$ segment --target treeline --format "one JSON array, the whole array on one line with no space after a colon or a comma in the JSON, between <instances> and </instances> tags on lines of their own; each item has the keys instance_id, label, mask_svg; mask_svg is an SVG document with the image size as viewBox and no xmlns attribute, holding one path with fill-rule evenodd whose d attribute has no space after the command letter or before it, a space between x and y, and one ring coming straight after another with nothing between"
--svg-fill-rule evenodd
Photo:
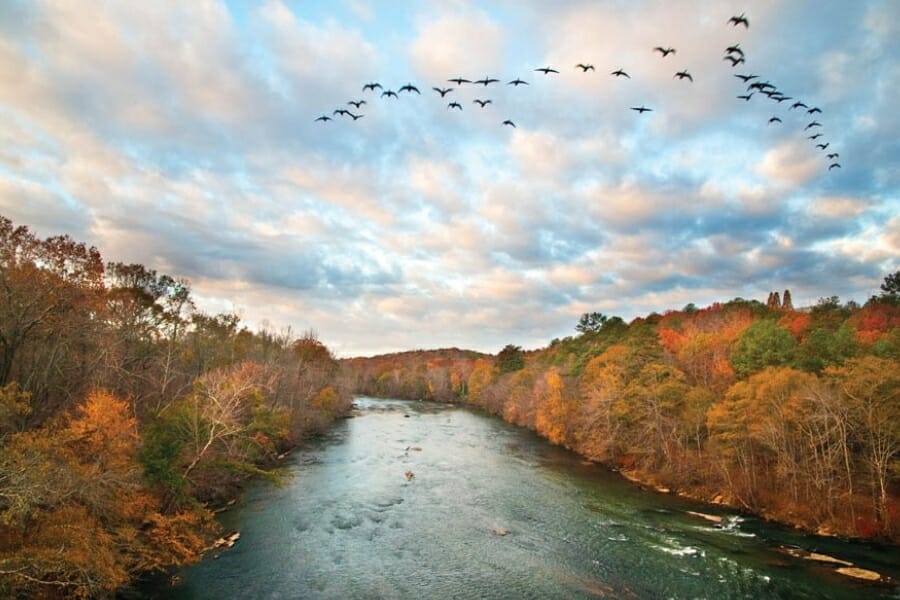
<instances>
[{"instance_id":1,"label":"treeline","mask_svg":"<svg viewBox=\"0 0 900 600\"><path fill-rule=\"evenodd\" d=\"M768 303L738 299L701 309L692 306L627 322L595 312L583 316L576 328L580 335L554 341L546 348L528 352L510 344L495 356L422 352L342 361L358 393L465 403L486 410L593 459L621 469L632 477L706 500L721 500L766 516L813 530L900 541L900 272L887 278L882 293L861 306L827 297L810 309L794 311L787 291L784 303L770 295Z\"/></svg>"},{"instance_id":2,"label":"treeline","mask_svg":"<svg viewBox=\"0 0 900 600\"><path fill-rule=\"evenodd\" d=\"M44 239L0 216L0 597L105 597L130 582L136 575L198 560L217 530L209 508L231 496L242 480L255 475L278 478L278 457L303 437L320 429L350 408L349 390L339 384L339 364L312 332L296 337L289 332L249 331L234 314L207 315L195 307L188 284L138 264L104 263L98 251L63 235Z\"/></svg>"}]
</instances>

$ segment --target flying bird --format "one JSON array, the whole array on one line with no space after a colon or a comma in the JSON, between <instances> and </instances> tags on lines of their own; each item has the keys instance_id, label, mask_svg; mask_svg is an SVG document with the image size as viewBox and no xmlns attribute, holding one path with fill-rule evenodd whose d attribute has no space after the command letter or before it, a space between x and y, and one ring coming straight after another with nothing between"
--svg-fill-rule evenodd
<instances>
[{"instance_id":1,"label":"flying bird","mask_svg":"<svg viewBox=\"0 0 900 600\"><path fill-rule=\"evenodd\" d=\"M812 107L814 108L811 108L807 111L809 115L810 114L820 113L822 112L820 108L816 107Z\"/></svg>"},{"instance_id":2,"label":"flying bird","mask_svg":"<svg viewBox=\"0 0 900 600\"><path fill-rule=\"evenodd\" d=\"M736 44L726 48L725 51L726 54L737 54L741 56L741 57L745 56L744 51L740 48L740 44Z\"/></svg>"},{"instance_id":3,"label":"flying bird","mask_svg":"<svg viewBox=\"0 0 900 600\"><path fill-rule=\"evenodd\" d=\"M820 123L816 121L813 121L807 125L804 130L807 130L813 127L822 127L821 123Z\"/></svg>"},{"instance_id":4,"label":"flying bird","mask_svg":"<svg viewBox=\"0 0 900 600\"><path fill-rule=\"evenodd\" d=\"M731 62L733 67L737 66L737 65L745 62L745 59L742 57L736 57L729 55L723 56L723 60L727 60Z\"/></svg>"},{"instance_id":5,"label":"flying bird","mask_svg":"<svg viewBox=\"0 0 900 600\"><path fill-rule=\"evenodd\" d=\"M693 81L692 75L686 70L682 70L684 71L677 72L672 78L676 77L680 80L687 79L689 79L692 83Z\"/></svg>"},{"instance_id":6,"label":"flying bird","mask_svg":"<svg viewBox=\"0 0 900 600\"><path fill-rule=\"evenodd\" d=\"M377 88L382 89L382 85L376 82L370 82L372 83L365 84L362 89L364 91L370 90L373 91Z\"/></svg>"},{"instance_id":7,"label":"flying bird","mask_svg":"<svg viewBox=\"0 0 900 600\"><path fill-rule=\"evenodd\" d=\"M359 100L357 101L349 101L348 104L353 106L358 109L362 106L360 105L366 104L366 100Z\"/></svg>"},{"instance_id":8,"label":"flying bird","mask_svg":"<svg viewBox=\"0 0 900 600\"><path fill-rule=\"evenodd\" d=\"M746 29L750 28L749 27L749 21L743 12L740 16L733 16L728 20L728 24L732 24L735 28L739 25L743 24Z\"/></svg>"},{"instance_id":9,"label":"flying bird","mask_svg":"<svg viewBox=\"0 0 900 600\"><path fill-rule=\"evenodd\" d=\"M546 66L546 67L534 69L535 71L544 73L546 75L550 73L559 73L559 71L548 66Z\"/></svg>"},{"instance_id":10,"label":"flying bird","mask_svg":"<svg viewBox=\"0 0 900 600\"><path fill-rule=\"evenodd\" d=\"M833 169L834 168L842 168L840 164L838 163L832 163L828 168L829 171Z\"/></svg>"},{"instance_id":11,"label":"flying bird","mask_svg":"<svg viewBox=\"0 0 900 600\"><path fill-rule=\"evenodd\" d=\"M467 79L461 77L457 77L455 78L449 79L446 81L456 83L458 87L459 86L463 83L471 83L471 81Z\"/></svg>"},{"instance_id":12,"label":"flying bird","mask_svg":"<svg viewBox=\"0 0 900 600\"><path fill-rule=\"evenodd\" d=\"M834 153L827 154L827 158L832 160L839 157L839 153L836 152Z\"/></svg>"},{"instance_id":13,"label":"flying bird","mask_svg":"<svg viewBox=\"0 0 900 600\"><path fill-rule=\"evenodd\" d=\"M758 75L752 74L750 75L736 74L733 76L740 79L745 83L753 79L758 78Z\"/></svg>"},{"instance_id":14,"label":"flying bird","mask_svg":"<svg viewBox=\"0 0 900 600\"><path fill-rule=\"evenodd\" d=\"M770 94L769 96L771 99L780 103L784 101L792 99L792 97L780 95L781 94Z\"/></svg>"},{"instance_id":15,"label":"flying bird","mask_svg":"<svg viewBox=\"0 0 900 600\"><path fill-rule=\"evenodd\" d=\"M323 115L313 120L317 122L319 121L324 122L326 122L332 120L332 118L325 115Z\"/></svg>"},{"instance_id":16,"label":"flying bird","mask_svg":"<svg viewBox=\"0 0 900 600\"><path fill-rule=\"evenodd\" d=\"M349 113L349 117L350 115L352 117L354 122L361 118L365 116L364 114L358 114Z\"/></svg>"},{"instance_id":17,"label":"flying bird","mask_svg":"<svg viewBox=\"0 0 900 600\"><path fill-rule=\"evenodd\" d=\"M808 106L804 103L800 101L797 101L791 106L789 110L792 110L796 108L808 108Z\"/></svg>"},{"instance_id":18,"label":"flying bird","mask_svg":"<svg viewBox=\"0 0 900 600\"><path fill-rule=\"evenodd\" d=\"M462 109L462 105L457 102L450 102L447 107L449 109L453 108L457 109L461 111Z\"/></svg>"},{"instance_id":19,"label":"flying bird","mask_svg":"<svg viewBox=\"0 0 900 600\"><path fill-rule=\"evenodd\" d=\"M776 122L781 123L782 121L783 120L776 116L774 116L770 118L768 122L770 124Z\"/></svg>"},{"instance_id":20,"label":"flying bird","mask_svg":"<svg viewBox=\"0 0 900 600\"><path fill-rule=\"evenodd\" d=\"M484 100L478 99L476 99L472 102L479 104L481 108L483 108L488 104L492 103L492 100L488 99Z\"/></svg>"},{"instance_id":21,"label":"flying bird","mask_svg":"<svg viewBox=\"0 0 900 600\"><path fill-rule=\"evenodd\" d=\"M511 120L507 119L502 122L502 125L506 126L506 125L516 128L516 125Z\"/></svg>"},{"instance_id":22,"label":"flying bird","mask_svg":"<svg viewBox=\"0 0 900 600\"><path fill-rule=\"evenodd\" d=\"M446 88L432 87L433 90L439 93L442 98L448 93L452 91L452 88Z\"/></svg>"},{"instance_id":23,"label":"flying bird","mask_svg":"<svg viewBox=\"0 0 900 600\"><path fill-rule=\"evenodd\" d=\"M595 67L591 64L579 63L574 67L576 68L580 68L585 73L589 70L595 71Z\"/></svg>"},{"instance_id":24,"label":"flying bird","mask_svg":"<svg viewBox=\"0 0 900 600\"><path fill-rule=\"evenodd\" d=\"M676 53L676 49L669 47L664 48L660 46L658 46L653 49L653 51L657 51L661 53L663 58L667 57L670 54Z\"/></svg>"},{"instance_id":25,"label":"flying bird","mask_svg":"<svg viewBox=\"0 0 900 600\"><path fill-rule=\"evenodd\" d=\"M642 106L638 107L631 107L631 110L638 112L640 114L645 113L643 112L648 112L652 111L652 109L644 107L645 106Z\"/></svg>"},{"instance_id":26,"label":"flying bird","mask_svg":"<svg viewBox=\"0 0 900 600\"><path fill-rule=\"evenodd\" d=\"M619 77L623 77L630 78L630 75L626 72L620 68L620 69L617 70L610 73L611 75Z\"/></svg>"},{"instance_id":27,"label":"flying bird","mask_svg":"<svg viewBox=\"0 0 900 600\"><path fill-rule=\"evenodd\" d=\"M529 83L520 79L521 78L518 78L511 81L509 81L507 85L513 85L517 87L520 85L529 85Z\"/></svg>"},{"instance_id":28,"label":"flying bird","mask_svg":"<svg viewBox=\"0 0 900 600\"><path fill-rule=\"evenodd\" d=\"M397 98L398 97L397 93L392 91L393 90L387 90L383 92L382 91L381 97L386 97L384 96Z\"/></svg>"},{"instance_id":29,"label":"flying bird","mask_svg":"<svg viewBox=\"0 0 900 600\"><path fill-rule=\"evenodd\" d=\"M818 148L824 150L826 150L830 144L830 142L825 142L827 143L820 143L815 146Z\"/></svg>"},{"instance_id":30,"label":"flying bird","mask_svg":"<svg viewBox=\"0 0 900 600\"><path fill-rule=\"evenodd\" d=\"M478 80L477 80L472 83L477 84L482 84L486 87L491 83L498 82L499 80L495 78L493 78L485 77L485 78Z\"/></svg>"},{"instance_id":31,"label":"flying bird","mask_svg":"<svg viewBox=\"0 0 900 600\"><path fill-rule=\"evenodd\" d=\"M821 133L816 133L816 134L809 136L808 135L808 139L813 140L815 140L824 135Z\"/></svg>"},{"instance_id":32,"label":"flying bird","mask_svg":"<svg viewBox=\"0 0 900 600\"><path fill-rule=\"evenodd\" d=\"M419 89L411 84L412 83L407 83L407 84L399 88L400 93L401 92L406 91L412 93L413 91L420 95L421 95L421 93Z\"/></svg>"},{"instance_id":33,"label":"flying bird","mask_svg":"<svg viewBox=\"0 0 900 600\"><path fill-rule=\"evenodd\" d=\"M347 115L352 114L348 110L341 108L340 108L333 111L333 114L343 115Z\"/></svg>"},{"instance_id":34,"label":"flying bird","mask_svg":"<svg viewBox=\"0 0 900 600\"><path fill-rule=\"evenodd\" d=\"M751 93L744 95L740 95L736 96L736 98L746 100L744 101L749 101L754 94L752 91Z\"/></svg>"}]
</instances>

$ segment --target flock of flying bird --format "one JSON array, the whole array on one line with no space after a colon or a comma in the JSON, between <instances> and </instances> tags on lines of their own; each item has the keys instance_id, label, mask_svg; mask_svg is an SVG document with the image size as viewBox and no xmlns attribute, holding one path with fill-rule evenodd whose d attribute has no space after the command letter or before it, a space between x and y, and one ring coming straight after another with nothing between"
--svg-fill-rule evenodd
<instances>
[{"instance_id":1,"label":"flock of flying bird","mask_svg":"<svg viewBox=\"0 0 900 600\"><path fill-rule=\"evenodd\" d=\"M780 105L795 98L780 91L777 86L767 81L761 81L759 75L736 73L735 77L747 85L746 93L737 95L737 99L749 102L756 93ZM380 93L380 98L397 99L401 93L422 95L420 89L409 82L396 90L386 89L378 82L370 82L362 85L362 92ZM816 148L826 153L831 145L829 141L819 141L823 136L821 123L812 118L802 131L810 133L807 138L816 143ZM733 68L746 63L746 54L738 43L725 48L723 59ZM483 85L486 91L491 84L500 83L500 79L489 77L473 80L457 76L446 81L459 87L464 84ZM354 122L365 116L341 107L334 110L331 116L323 114L313 121L326 123L338 116L351 118ZM796 99L787 111L799 110L809 115L822 114L821 109ZM729 19L726 23L735 27L742 26L749 30L749 20L743 13ZM828 170L842 167L836 160L840 154L834 151L825 154L830 162ZM652 50L659 53L663 59L677 52L675 48L657 46ZM693 82L693 76L686 68L672 75L679 80ZM592 63L577 63L574 68L584 73L597 70ZM544 75L559 74L558 70L548 65L533 70ZM435 86L431 89L443 98L456 88ZM612 77L632 79L629 73L619 68L609 73ZM368 103L364 98L346 102L358 111ZM493 101L489 98L474 98L473 103L483 109ZM652 108L642 105L628 107L639 114L653 112ZM448 110L463 111L463 105L456 101L450 101L447 106ZM506 84L515 87L531 84L517 77ZM767 121L769 125L784 123L780 116L774 115ZM500 123L504 126L517 127L511 119L507 119Z\"/></svg>"}]
</instances>

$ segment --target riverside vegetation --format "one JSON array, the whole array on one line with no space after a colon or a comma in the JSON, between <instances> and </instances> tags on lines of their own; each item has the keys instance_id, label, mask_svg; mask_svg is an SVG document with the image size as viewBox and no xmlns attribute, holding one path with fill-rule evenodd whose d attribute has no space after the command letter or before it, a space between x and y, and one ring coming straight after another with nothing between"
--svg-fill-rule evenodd
<instances>
[{"instance_id":1,"label":"riverside vegetation","mask_svg":"<svg viewBox=\"0 0 900 600\"><path fill-rule=\"evenodd\" d=\"M338 380L339 364L314 334L247 330L233 314L208 315L195 309L188 284L136 264L104 263L99 252L65 236L40 239L27 229L0 216L0 597L40 598L110 596L141 574L198 561L218 532L211 508L224 503L248 476L279 477L278 460L293 445L348 410L351 398Z\"/></svg>"},{"instance_id":2,"label":"riverside vegetation","mask_svg":"<svg viewBox=\"0 0 900 600\"><path fill-rule=\"evenodd\" d=\"M739 299L701 309L692 306L630 321L595 313L582 315L577 336L553 340L548 347L528 352L509 344L495 356L454 349L409 352L341 361L355 392L375 396L463 403L488 411L594 460L621 470L626 476L695 498L726 503L763 516L820 533L900 542L900 271L886 278L880 292L862 306L830 297L803 311L793 308L789 291L770 294L767 302Z\"/></svg>"}]
</instances>

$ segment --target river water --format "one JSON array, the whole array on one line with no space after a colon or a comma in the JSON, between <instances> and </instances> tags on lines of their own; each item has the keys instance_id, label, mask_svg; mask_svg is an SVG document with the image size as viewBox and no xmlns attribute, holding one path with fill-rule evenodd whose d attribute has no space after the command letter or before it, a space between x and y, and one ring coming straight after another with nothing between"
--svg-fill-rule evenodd
<instances>
[{"instance_id":1,"label":"river water","mask_svg":"<svg viewBox=\"0 0 900 600\"><path fill-rule=\"evenodd\" d=\"M294 477L282 488L261 483L252 487L234 509L222 515L224 527L241 531L235 547L178 573L179 584L147 591L149 597L194 599L383 598L811 598L900 598L900 585L877 585L855 582L825 565L787 555L776 548L789 545L834 556L900 579L900 554L897 549L804 535L731 512L644 490L614 474L519 428L463 408L428 403L357 398L357 416L337 424L327 436L291 456L288 467ZM723 526L689 514L688 510L722 516Z\"/></svg>"}]
</instances>

